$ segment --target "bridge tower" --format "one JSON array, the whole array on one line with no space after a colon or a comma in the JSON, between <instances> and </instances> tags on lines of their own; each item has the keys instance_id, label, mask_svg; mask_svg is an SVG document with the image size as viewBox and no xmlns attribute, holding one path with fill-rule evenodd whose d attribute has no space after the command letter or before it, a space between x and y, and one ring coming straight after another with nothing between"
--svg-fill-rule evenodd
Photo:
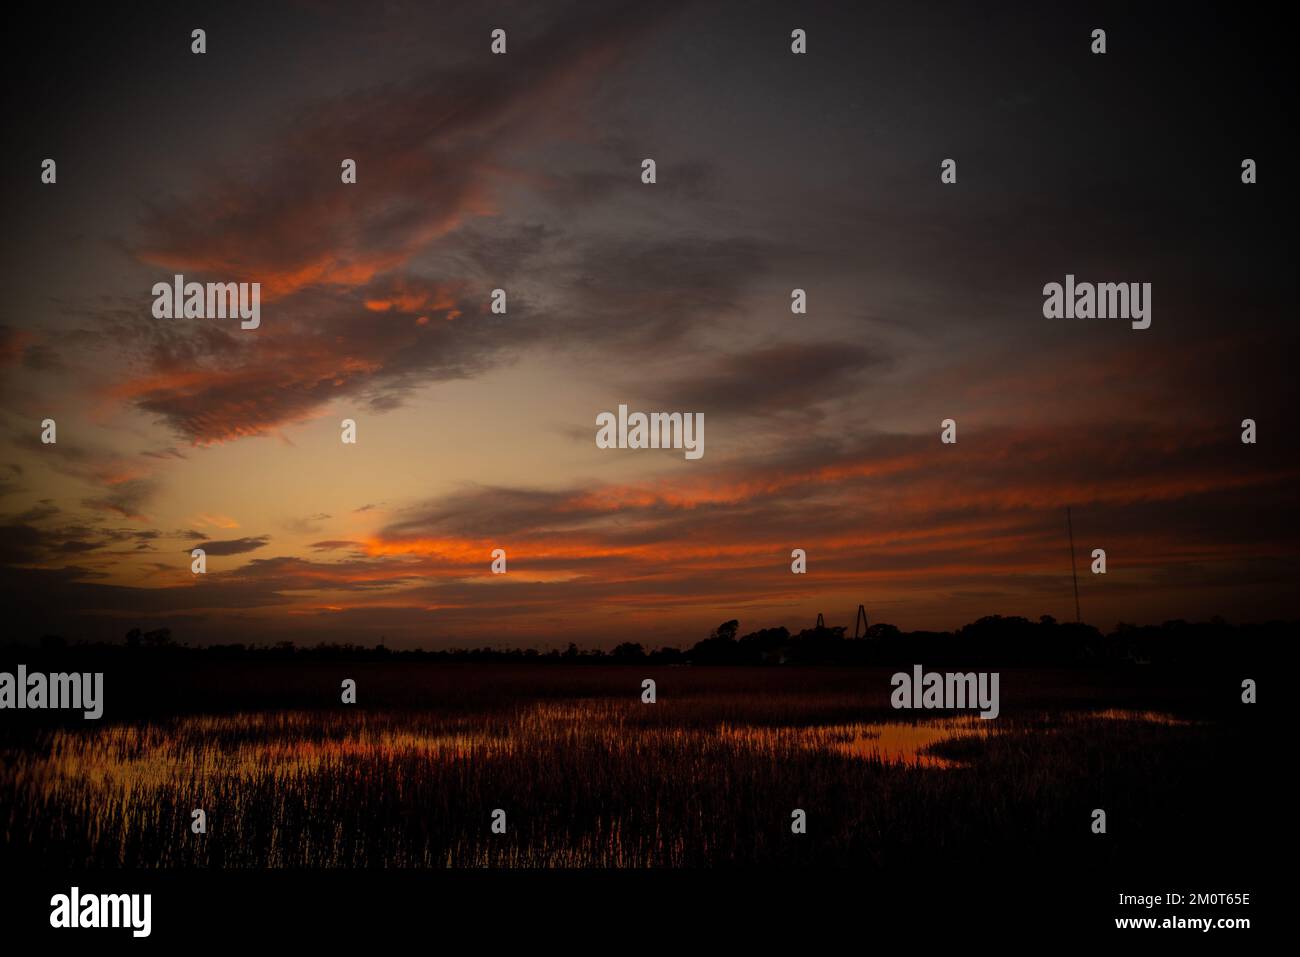
<instances>
[{"instance_id":1,"label":"bridge tower","mask_svg":"<svg viewBox=\"0 0 1300 957\"><path fill-rule=\"evenodd\" d=\"M855 619L855 628L854 639L866 638L868 629L868 621L864 605L860 604L857 611L857 615Z\"/></svg>"}]
</instances>

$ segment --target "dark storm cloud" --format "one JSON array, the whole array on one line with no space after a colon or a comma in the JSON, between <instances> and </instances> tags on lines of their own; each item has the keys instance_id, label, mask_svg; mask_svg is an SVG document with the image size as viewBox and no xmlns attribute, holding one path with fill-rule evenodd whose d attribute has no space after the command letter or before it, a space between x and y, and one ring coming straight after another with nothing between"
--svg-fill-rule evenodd
<instances>
[{"instance_id":1,"label":"dark storm cloud","mask_svg":"<svg viewBox=\"0 0 1300 957\"><path fill-rule=\"evenodd\" d=\"M464 218L489 211L492 158L501 145L537 135L544 110L581 93L664 15L662 9L626 3L607 6L562 19L532 43L511 53L508 68L489 58L453 69L437 68L408 84L328 99L302 111L273 154L282 166L255 182L215 179L199 198L158 205L145 225L151 238L141 246L140 255L149 261L264 282L264 292L275 297L319 283L354 286L407 261L413 252L459 225ZM360 171L357 189L341 189L336 157L357 158ZM321 165L321 157L331 158L318 175L297 175L301 169Z\"/></svg>"},{"instance_id":2,"label":"dark storm cloud","mask_svg":"<svg viewBox=\"0 0 1300 957\"><path fill-rule=\"evenodd\" d=\"M16 523L38 523L43 522L60 514L60 508L48 499L43 499L31 508L12 517L12 521Z\"/></svg>"},{"instance_id":3,"label":"dark storm cloud","mask_svg":"<svg viewBox=\"0 0 1300 957\"><path fill-rule=\"evenodd\" d=\"M590 516L571 514L572 493L509 488L488 487L470 489L455 493L427 506L418 507L386 527L381 534L384 538L399 540L410 537L432 537L443 536L476 537L491 533L494 528L503 533L582 521Z\"/></svg>"},{"instance_id":4,"label":"dark storm cloud","mask_svg":"<svg viewBox=\"0 0 1300 957\"><path fill-rule=\"evenodd\" d=\"M83 506L92 509L112 512L127 518L142 518L145 505L157 494L159 484L156 480L144 478L121 480L107 488L104 494L85 498L82 502Z\"/></svg>"},{"instance_id":5,"label":"dark storm cloud","mask_svg":"<svg viewBox=\"0 0 1300 957\"><path fill-rule=\"evenodd\" d=\"M113 387L112 394L158 416L178 432L201 444L260 433L309 417L319 406L342 396L354 396L381 412L399 406L409 394L433 381L470 378L528 347L618 349L641 344L663 348L739 312L744 286L765 269L761 248L750 240L687 236L672 240L632 240L616 237L583 241L553 264L549 273L558 277L556 305L533 306L526 294L512 296L510 311L530 321L510 324L487 311L488 282L442 281L383 275L349 292L311 290L289 297L275 323L265 323L253 340L241 333L200 326L197 334L176 324L159 324L139 315L119 317L123 341L136 342L148 370ZM522 256L533 235L506 241L510 253ZM479 244L494 242L479 231Z\"/></svg>"},{"instance_id":6,"label":"dark storm cloud","mask_svg":"<svg viewBox=\"0 0 1300 957\"><path fill-rule=\"evenodd\" d=\"M368 560L356 560L326 563L292 557L255 559L235 572L234 577L247 583L284 590L313 588L328 583L330 588L338 587L344 590L372 590L389 586L394 583L413 581L419 577L417 573L382 561Z\"/></svg>"},{"instance_id":7,"label":"dark storm cloud","mask_svg":"<svg viewBox=\"0 0 1300 957\"><path fill-rule=\"evenodd\" d=\"M624 343L672 344L689 330L698 331L702 325L736 313L740 306L739 296L744 284L763 274L766 268L762 245L751 239L681 235L670 240L608 237L585 246L573 269L569 288L575 293L574 310L563 324L589 334L608 337Z\"/></svg>"},{"instance_id":8,"label":"dark storm cloud","mask_svg":"<svg viewBox=\"0 0 1300 957\"><path fill-rule=\"evenodd\" d=\"M576 239L552 228L523 224L513 235L485 225L495 183L511 176L494 157L501 149L548 135L536 118L561 103L579 100L664 14L630 5L590 9L550 25L512 58L507 72L490 63L441 69L405 85L327 99L300 113L270 152L273 167L250 185L246 177L212 176L195 195L158 204L146 219L136 257L192 275L260 281L274 315L253 338L207 324L157 323L134 302L93 309L93 325L66 340L91 350L131 343L136 368L109 393L155 415L179 434L199 444L259 434L302 420L341 395L354 397L374 411L391 410L428 382L473 377L529 344L619 347L628 342L664 346L740 308L742 286L764 267L753 240L686 236L632 240L621 234ZM524 292L512 297L512 311L532 319L505 332L484 310L490 271L495 283L538 255L555 255L547 270L566 284L555 305L533 304ZM653 203L631 170L624 188L642 206L665 200L690 204L716 179L706 163L687 159L667 161ZM442 248L471 269L446 279L411 273L413 256ZM326 155L358 158L363 173L356 189L341 187L333 168L302 176ZM564 171L543 176L541 190L564 203ZM97 507L123 508L120 494L95 498Z\"/></svg>"},{"instance_id":9,"label":"dark storm cloud","mask_svg":"<svg viewBox=\"0 0 1300 957\"><path fill-rule=\"evenodd\" d=\"M147 457L164 460L171 459L179 459L184 460L187 456L183 452L173 447L168 447L161 449L143 451L141 454Z\"/></svg>"},{"instance_id":10,"label":"dark storm cloud","mask_svg":"<svg viewBox=\"0 0 1300 957\"><path fill-rule=\"evenodd\" d=\"M70 540L61 543L55 547L55 551L66 554L92 551L102 547L100 543L95 542Z\"/></svg>"},{"instance_id":11,"label":"dark storm cloud","mask_svg":"<svg viewBox=\"0 0 1300 957\"><path fill-rule=\"evenodd\" d=\"M551 251L558 240L565 236L565 231L551 224L530 222L521 224L506 223L494 224L486 221L468 223L456 233L454 242L442 243L443 251L457 263L460 273L497 277L506 282L535 266L539 257Z\"/></svg>"},{"instance_id":12,"label":"dark storm cloud","mask_svg":"<svg viewBox=\"0 0 1300 957\"><path fill-rule=\"evenodd\" d=\"M361 543L348 540L326 540L313 543L309 546L313 551L322 552L353 550L361 550L363 547Z\"/></svg>"},{"instance_id":13,"label":"dark storm cloud","mask_svg":"<svg viewBox=\"0 0 1300 957\"><path fill-rule=\"evenodd\" d=\"M58 521L65 514L46 500L17 515L0 517L9 546L0 556L0 566L30 564L58 564L68 555L102 552L106 555L121 554L106 550L118 545L133 544L136 550L153 549L151 543L162 536L159 531L114 527L103 524L94 518L87 522Z\"/></svg>"},{"instance_id":14,"label":"dark storm cloud","mask_svg":"<svg viewBox=\"0 0 1300 957\"><path fill-rule=\"evenodd\" d=\"M113 617L122 615L155 616L173 612L212 608L236 609L273 606L284 602L286 598L270 589L250 588L234 580L218 581L215 575L197 576L193 585L148 588L110 584L97 580L98 574L84 568L69 566L61 568L9 568L0 586L0 609L35 609L44 620L63 614L72 614Z\"/></svg>"},{"instance_id":15,"label":"dark storm cloud","mask_svg":"<svg viewBox=\"0 0 1300 957\"><path fill-rule=\"evenodd\" d=\"M232 540L206 541L200 541L193 547L202 548L209 556L225 556L241 554L253 551L266 546L270 540L269 536L246 537Z\"/></svg>"},{"instance_id":16,"label":"dark storm cloud","mask_svg":"<svg viewBox=\"0 0 1300 957\"><path fill-rule=\"evenodd\" d=\"M629 183L636 183L644 157L630 145L620 145L619 149L607 152L605 167L549 175L539 185L539 195L560 209L572 211L617 198L623 199L634 198L639 199L638 207L649 209L666 201L680 204L685 207L716 198L720 174L715 164L701 160L687 160L656 163L656 180L653 193L629 193Z\"/></svg>"},{"instance_id":17,"label":"dark storm cloud","mask_svg":"<svg viewBox=\"0 0 1300 957\"><path fill-rule=\"evenodd\" d=\"M888 360L878 351L843 342L782 342L744 352L719 355L699 371L657 386L642 384L640 390L673 407L719 413L755 415L801 411L862 388L864 379L887 364Z\"/></svg>"},{"instance_id":18,"label":"dark storm cloud","mask_svg":"<svg viewBox=\"0 0 1300 957\"><path fill-rule=\"evenodd\" d=\"M23 358L23 364L25 368L34 372L47 372L62 371L65 367L59 352L47 344L33 344L26 349Z\"/></svg>"},{"instance_id":19,"label":"dark storm cloud","mask_svg":"<svg viewBox=\"0 0 1300 957\"><path fill-rule=\"evenodd\" d=\"M126 518L139 519L160 488L160 482L137 465L133 456L119 454L99 444L67 439L65 432L56 444L44 445L36 433L24 432L11 435L11 444L21 450L38 453L46 467L90 485L100 492L82 498L83 507L98 511L114 513Z\"/></svg>"}]
</instances>

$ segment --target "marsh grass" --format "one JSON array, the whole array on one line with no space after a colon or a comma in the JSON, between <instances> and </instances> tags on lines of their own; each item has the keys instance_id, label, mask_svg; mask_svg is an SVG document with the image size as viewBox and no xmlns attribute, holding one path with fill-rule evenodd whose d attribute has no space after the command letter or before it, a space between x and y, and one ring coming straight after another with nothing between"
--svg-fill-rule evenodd
<instances>
[{"instance_id":1,"label":"marsh grass","mask_svg":"<svg viewBox=\"0 0 1300 957\"><path fill-rule=\"evenodd\" d=\"M419 708L401 693L385 707L267 709L266 698L248 694L246 710L11 730L4 739L0 799L6 856L51 867L679 867L766 864L885 868L931 856L958 870L993 858L1027 865L1063 856L1093 865L1181 852L1202 808L1252 755L1247 730L1226 719L1121 707L1132 695L1079 695L1065 708L1011 707L995 722L963 714L907 722L883 706L882 677L868 672L737 673L723 668L660 682L661 701L641 704L638 678L625 669L563 678L537 670L534 687L516 677L494 685L490 666L474 675L480 699L459 693ZM1113 828L1103 841L1088 832L1089 812L1107 807ZM1233 843L1198 836L1198 854L1231 853ZM190 833L191 809L208 812L208 834ZM808 834L790 834L792 809L808 812ZM494 808L507 810L507 834L489 833ZM430 674L429 687L442 687L447 675ZM1186 705L1181 691L1165 698Z\"/></svg>"}]
</instances>

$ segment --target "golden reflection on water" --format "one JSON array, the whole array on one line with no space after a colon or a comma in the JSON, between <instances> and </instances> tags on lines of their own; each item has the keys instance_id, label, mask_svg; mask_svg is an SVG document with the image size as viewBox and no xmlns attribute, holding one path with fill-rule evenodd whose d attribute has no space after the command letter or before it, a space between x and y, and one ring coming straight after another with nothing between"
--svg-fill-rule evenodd
<instances>
[{"instance_id":1,"label":"golden reflection on water","mask_svg":"<svg viewBox=\"0 0 1300 957\"><path fill-rule=\"evenodd\" d=\"M1040 717L1043 723L984 720L973 714L908 722L882 721L803 726L763 726L727 723L711 726L642 725L624 704L605 701L544 702L508 717L479 722L381 713L347 716L302 712L194 716L160 724L113 726L93 731L52 731L45 753L18 753L6 773L14 780L38 788L63 782L134 790L158 788L183 778L198 782L264 779L283 781L413 755L434 762L505 760L530 748L586 741L626 756L663 742L741 749L778 759L792 750L811 749L862 760L922 768L955 768L964 764L933 752L936 746L958 739L984 740L1012 729L1044 734L1054 733L1051 725L1100 719L1176 726L1194 723L1159 712L1112 709Z\"/></svg>"},{"instance_id":2,"label":"golden reflection on water","mask_svg":"<svg viewBox=\"0 0 1300 957\"><path fill-rule=\"evenodd\" d=\"M841 754L860 759L921 767L952 767L958 763L930 753L927 748L959 736L986 736L993 730L987 727L992 722L962 717L911 723L855 723L792 728L724 727L721 732L728 740L745 747L773 752L789 745Z\"/></svg>"},{"instance_id":3,"label":"golden reflection on water","mask_svg":"<svg viewBox=\"0 0 1300 957\"><path fill-rule=\"evenodd\" d=\"M748 747L774 751L793 742L805 748L833 752L869 761L926 768L951 768L964 766L965 762L947 758L932 751L936 746L957 739L986 740L1009 729L1009 724L967 715L912 722L869 722L803 727L766 728L749 726L724 727L720 730L724 737ZM1073 723L1097 719L1149 723L1167 726L1183 726L1195 723L1159 712L1118 709L1099 710L1065 715L1064 720ZM1053 728L1045 722L1032 728L1037 735L1054 733ZM1023 732L1027 725L1020 723L1014 726Z\"/></svg>"}]
</instances>

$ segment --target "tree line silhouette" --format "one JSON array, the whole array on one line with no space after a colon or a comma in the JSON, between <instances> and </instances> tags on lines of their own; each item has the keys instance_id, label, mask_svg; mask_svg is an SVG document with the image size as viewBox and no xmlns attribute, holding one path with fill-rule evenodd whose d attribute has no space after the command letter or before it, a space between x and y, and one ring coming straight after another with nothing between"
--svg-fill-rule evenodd
<instances>
[{"instance_id":1,"label":"tree line silhouette","mask_svg":"<svg viewBox=\"0 0 1300 957\"><path fill-rule=\"evenodd\" d=\"M176 642L169 628L128 631L122 644L102 642L72 642L50 634L40 639L40 651L52 655L77 654L201 656L210 659L300 659L407 660L523 663L786 666L791 665L886 665L924 663L1103 666L1214 665L1262 660L1269 647L1277 648L1295 632L1296 622L1232 625L1218 617L1197 624L1179 620L1144 626L1121 623L1106 635L1092 625L1058 621L1047 614L1034 621L1023 617L991 615L951 631L904 631L886 622L870 626L863 637L847 638L845 626L816 626L792 633L785 627L766 628L741 635L738 619L726 620L689 648L665 647L648 650L641 643L624 641L608 651L601 648L581 648L571 641L565 650L526 648L389 649L385 644L323 643L302 647L289 640L264 645L240 643L193 646ZM11 652L32 647L11 641L4 646Z\"/></svg>"}]
</instances>

